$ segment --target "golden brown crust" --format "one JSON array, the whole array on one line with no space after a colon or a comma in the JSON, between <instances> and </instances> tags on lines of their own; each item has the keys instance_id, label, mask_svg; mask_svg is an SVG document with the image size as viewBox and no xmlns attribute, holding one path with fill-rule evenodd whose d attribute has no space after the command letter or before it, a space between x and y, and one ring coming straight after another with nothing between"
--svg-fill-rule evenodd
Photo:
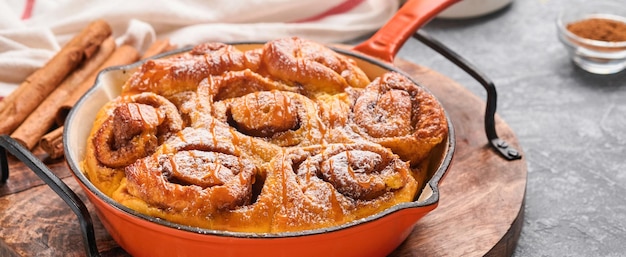
<instances>
[{"instance_id":1,"label":"golden brown crust","mask_svg":"<svg viewBox=\"0 0 626 257\"><path fill-rule=\"evenodd\" d=\"M352 111L355 130L367 139L380 144L391 149L400 156L403 160L408 161L412 164L418 164L427 157L432 148L442 142L448 133L445 112L433 96L401 74L390 71L375 80L362 91L356 100Z\"/></svg>"},{"instance_id":2,"label":"golden brown crust","mask_svg":"<svg viewBox=\"0 0 626 257\"><path fill-rule=\"evenodd\" d=\"M207 216L218 211L232 209L245 204L249 204L253 182L256 175L256 168L251 161L229 154L195 150L189 150L166 154L161 154L141 159L125 168L129 194L136 196L144 201L149 205L172 212L186 212L193 216ZM194 199L187 202L183 199Z\"/></svg>"},{"instance_id":3,"label":"golden brown crust","mask_svg":"<svg viewBox=\"0 0 626 257\"><path fill-rule=\"evenodd\" d=\"M369 216L398 203L412 201L419 183L411 176L411 172L407 163L400 160L390 150L378 145L363 143L355 144L335 144L298 149L290 154L279 155L271 164L270 169L284 171L284 188L288 193L284 194L273 223L275 231L296 230L304 230L341 224Z\"/></svg>"},{"instance_id":4,"label":"golden brown crust","mask_svg":"<svg viewBox=\"0 0 626 257\"><path fill-rule=\"evenodd\" d=\"M363 87L369 83L369 80L363 71L359 69L353 60L342 56L328 48L310 41L295 37L275 40L266 44L264 48L263 63L270 75L293 85L301 85L307 93L320 92L329 92L333 93L340 92L347 87Z\"/></svg>"},{"instance_id":5,"label":"golden brown crust","mask_svg":"<svg viewBox=\"0 0 626 257\"><path fill-rule=\"evenodd\" d=\"M187 53L169 58L150 60L146 61L140 68L127 82L123 88L123 92L129 94L140 92L153 92L157 94L166 96L181 92L195 89L200 81L211 75L221 74L227 71L238 71L250 68L256 69L259 65L260 59L259 55L249 54L245 54L232 46L219 43L206 43L197 46Z\"/></svg>"},{"instance_id":6,"label":"golden brown crust","mask_svg":"<svg viewBox=\"0 0 626 257\"><path fill-rule=\"evenodd\" d=\"M425 182L424 161L431 149L442 141L448 131L443 110L432 96L400 74L389 73L371 82L352 60L316 43L297 38L273 40L257 50L240 51L232 46L216 43L201 44L190 51L173 57L145 62L124 85L121 96L104 106L97 115L88 143L84 167L89 178L98 188L118 202L139 212L185 225L222 230L252 232L278 232L308 230L339 225L372 215L399 203L413 201Z\"/></svg>"}]
</instances>

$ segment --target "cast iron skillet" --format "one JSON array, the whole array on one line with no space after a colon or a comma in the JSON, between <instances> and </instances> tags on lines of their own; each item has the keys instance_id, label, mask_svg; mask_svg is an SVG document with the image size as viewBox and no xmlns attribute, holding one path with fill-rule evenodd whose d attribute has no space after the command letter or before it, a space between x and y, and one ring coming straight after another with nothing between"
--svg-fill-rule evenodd
<instances>
[{"instance_id":1,"label":"cast iron skillet","mask_svg":"<svg viewBox=\"0 0 626 257\"><path fill-rule=\"evenodd\" d=\"M449 133L446 139L433 153L429 169L432 175L422 193L412 202L400 204L372 216L339 226L298 232L276 233L247 233L210 230L176 224L141 214L121 205L102 193L85 177L80 167L85 149L87 137L97 111L107 102L119 95L120 86L142 62L130 65L108 68L100 73L94 87L81 98L70 114L65 124L64 138L65 158L79 184L95 207L97 215L107 230L120 246L134 256L185 256L200 255L233 256L247 255L264 256L383 256L389 253L408 237L416 222L437 206L439 199L438 184L443 178L450 165L455 147L454 129L448 115ZM390 21L368 40L351 49L333 48L337 52L354 59L371 79L389 71L404 73L391 64L399 48L418 28L444 9L458 0L412 0L407 2ZM5 149L21 160L32 169L58 194L66 201L79 218L85 242L85 249L90 256L99 256L90 215L79 197L33 155L9 137L4 135L0 139L0 167L2 171L2 181L6 181L8 170ZM488 93L488 102L485 122L488 140L506 159L520 158L517 152L496 136L493 118L495 111L495 86L461 58L422 32L417 32L413 36L435 49L467 71L484 85ZM234 46L242 49L260 47L264 43L238 43ZM189 51L191 48L184 48L156 57L161 58Z\"/></svg>"}]
</instances>

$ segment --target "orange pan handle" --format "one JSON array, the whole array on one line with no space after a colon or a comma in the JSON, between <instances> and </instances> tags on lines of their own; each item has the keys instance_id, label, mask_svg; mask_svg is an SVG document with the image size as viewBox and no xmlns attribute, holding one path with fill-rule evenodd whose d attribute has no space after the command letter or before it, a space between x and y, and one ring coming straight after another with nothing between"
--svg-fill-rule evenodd
<instances>
[{"instance_id":1,"label":"orange pan handle","mask_svg":"<svg viewBox=\"0 0 626 257\"><path fill-rule=\"evenodd\" d=\"M405 2L395 15L369 39L354 47L353 49L364 54L381 59L387 62L392 63L398 51L409 37L422 26L431 20L439 13L451 5L461 0L410 0Z\"/></svg>"}]
</instances>

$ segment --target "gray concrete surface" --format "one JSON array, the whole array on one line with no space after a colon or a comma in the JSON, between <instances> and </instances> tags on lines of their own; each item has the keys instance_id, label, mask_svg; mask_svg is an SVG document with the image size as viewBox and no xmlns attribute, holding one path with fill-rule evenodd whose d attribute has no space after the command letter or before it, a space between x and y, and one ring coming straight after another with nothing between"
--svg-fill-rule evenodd
<instances>
[{"instance_id":1,"label":"gray concrete surface","mask_svg":"<svg viewBox=\"0 0 626 257\"><path fill-rule=\"evenodd\" d=\"M422 29L476 65L495 82L498 92L498 113L516 133L522 146L528 166L528 177L525 216L522 232L514 256L626 256L626 72L608 76L590 74L576 67L569 59L565 50L557 38L555 20L558 13L566 5L577 5L585 0L515 0L512 5L492 15L466 20L433 20ZM410 39L397 56L429 67L457 81L481 97L485 95L481 86L464 72L418 41Z\"/></svg>"}]
</instances>

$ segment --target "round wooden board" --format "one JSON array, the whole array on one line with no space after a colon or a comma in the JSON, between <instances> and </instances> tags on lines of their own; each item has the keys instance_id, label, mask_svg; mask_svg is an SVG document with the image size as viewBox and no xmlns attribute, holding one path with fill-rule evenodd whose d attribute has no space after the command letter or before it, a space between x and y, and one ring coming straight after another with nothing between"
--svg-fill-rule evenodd
<instances>
[{"instance_id":1,"label":"round wooden board","mask_svg":"<svg viewBox=\"0 0 626 257\"><path fill-rule=\"evenodd\" d=\"M511 256L521 232L527 172L525 159L508 161L501 157L488 146L483 125L485 103L465 88L446 77L427 68L398 59L395 64L422 85L428 88L441 101L451 118L456 134L457 146L452 165L440 186L441 199L438 207L418 222L413 232L404 243L393 252L391 256ZM22 163L11 161L11 176L8 183L0 186L0 256L32 256L36 255L59 256L84 256L83 240L76 217L64 202L47 187ZM93 219L98 247L102 256L129 256L112 239L97 218L92 204L86 202ZM58 161L47 165L85 201L85 196L63 162ZM496 123L499 136L521 152L517 139L506 123L497 116ZM39 158L43 157L41 151L37 151Z\"/></svg>"},{"instance_id":2,"label":"round wooden board","mask_svg":"<svg viewBox=\"0 0 626 257\"><path fill-rule=\"evenodd\" d=\"M439 99L451 118L456 134L457 145L452 164L440 186L441 199L437 208L419 221L409 238L390 256L512 256L523 225L524 201L527 178L527 167L524 159L509 161L501 157L488 144L484 128L484 120L485 102L452 80L434 71L403 60L397 60L395 65L408 74L420 84L426 87ZM500 138L506 141L523 155L521 148L513 132L501 118L496 116L496 129Z\"/></svg>"}]
</instances>

